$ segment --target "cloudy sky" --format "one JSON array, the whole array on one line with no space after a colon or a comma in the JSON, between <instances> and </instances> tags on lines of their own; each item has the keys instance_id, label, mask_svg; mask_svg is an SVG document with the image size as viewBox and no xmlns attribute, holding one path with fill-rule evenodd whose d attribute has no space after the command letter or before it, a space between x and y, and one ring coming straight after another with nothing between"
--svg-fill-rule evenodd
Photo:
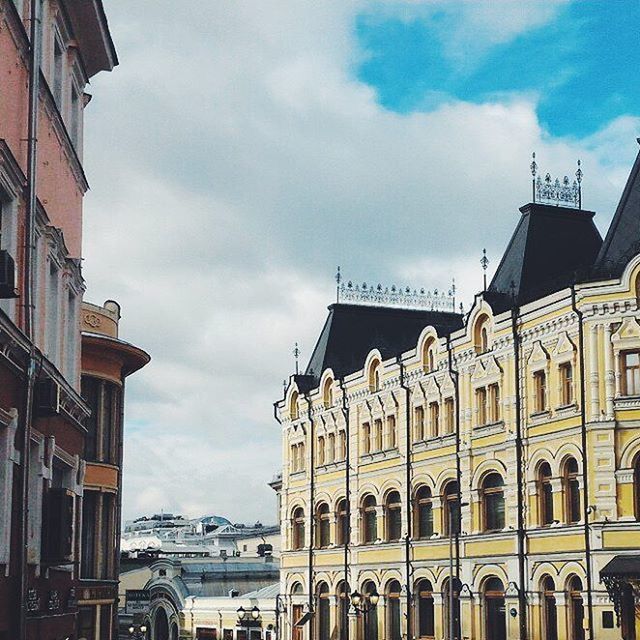
<instances>
[{"instance_id":1,"label":"cloudy sky","mask_svg":"<svg viewBox=\"0 0 640 640\"><path fill-rule=\"evenodd\" d=\"M95 96L86 112L85 163L92 187L85 204L84 272L90 301L116 298L123 306L121 337L149 350L153 363L130 379L127 398L124 515L128 518L162 509L192 516L215 512L234 520L275 522L275 498L267 483L280 466L280 436L271 409L293 367L292 344L300 342L303 360L309 357L333 296L336 265L353 281L444 288L455 278L467 306L482 281L479 259L485 246L494 268L530 195L529 155L535 150L541 170L572 175L577 157L584 163L584 205L597 211L599 228L605 231L637 149L640 121L639 49L640 5L636 0L611 2L547 0L540 2L428 0L383 1L313 0L109 0L105 4L121 66L95 78L89 91Z\"/></svg>"}]
</instances>

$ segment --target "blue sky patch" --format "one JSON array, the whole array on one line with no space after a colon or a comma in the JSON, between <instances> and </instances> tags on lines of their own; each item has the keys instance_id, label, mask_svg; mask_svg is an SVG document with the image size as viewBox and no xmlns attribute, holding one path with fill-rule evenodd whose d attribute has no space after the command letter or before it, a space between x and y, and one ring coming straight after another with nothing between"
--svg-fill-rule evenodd
<instances>
[{"instance_id":1,"label":"blue sky patch","mask_svg":"<svg viewBox=\"0 0 640 640\"><path fill-rule=\"evenodd\" d=\"M385 108L401 113L431 110L451 98L478 103L511 93L535 95L539 120L552 135L582 137L598 130L620 114L640 115L640 0L595 1L587 0L569 4L561 9L550 22L523 32L510 41L485 48L470 40L465 55L451 56L446 47L460 17L450 7L411 19L365 13L359 16L355 26L358 40L366 55L357 70L357 78L376 89L379 101Z\"/></svg>"}]
</instances>

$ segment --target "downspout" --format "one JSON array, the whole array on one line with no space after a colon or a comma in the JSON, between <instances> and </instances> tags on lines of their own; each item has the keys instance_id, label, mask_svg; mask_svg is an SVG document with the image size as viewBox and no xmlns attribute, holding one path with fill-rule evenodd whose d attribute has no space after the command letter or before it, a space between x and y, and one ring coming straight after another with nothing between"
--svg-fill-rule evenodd
<instances>
[{"instance_id":1,"label":"downspout","mask_svg":"<svg viewBox=\"0 0 640 640\"><path fill-rule=\"evenodd\" d=\"M315 523L315 510L314 506L315 500L315 475L314 471L315 465L315 446L314 423L312 416L312 404L308 394L303 394L307 403L309 424L310 444L310 488L309 511L309 536L308 563L308 584L309 588L308 601L308 609L311 614L314 610L313 568L314 525ZM314 623L313 618L309 621L309 631L308 640L313 640L314 634Z\"/></svg>"},{"instance_id":2,"label":"downspout","mask_svg":"<svg viewBox=\"0 0 640 640\"><path fill-rule=\"evenodd\" d=\"M523 479L522 408L520 362L521 339L518 330L519 308L514 297L514 304L511 311L511 319L514 354L514 373L516 424L516 467L517 495L517 533L518 575L519 580L518 591L519 615L519 630L520 640L527 640L527 612L526 589L525 558L525 532L523 490Z\"/></svg>"},{"instance_id":3,"label":"downspout","mask_svg":"<svg viewBox=\"0 0 640 640\"><path fill-rule=\"evenodd\" d=\"M456 464L456 475L458 490L457 498L459 507L458 510L458 519L455 536L455 578L460 585L460 533L462 529L462 492L461 488L462 482L462 476L460 454L460 417L459 384L459 374L458 370L453 368L453 354L450 335L446 335L446 344L448 360L448 366L450 374L453 378L454 382L455 422L455 442ZM461 631L461 621L459 621L460 629ZM449 589L452 590L452 584Z\"/></svg>"},{"instance_id":4,"label":"downspout","mask_svg":"<svg viewBox=\"0 0 640 640\"><path fill-rule=\"evenodd\" d=\"M585 360L584 353L584 336L583 313L577 308L575 283L571 287L571 297L572 309L578 320L578 342L580 377L580 400L582 460L583 500L584 537L587 591L587 601L589 632L588 638L593 639L594 618L593 611L591 557L591 549L589 519L590 511L589 504L588 461L588 450L586 420Z\"/></svg>"},{"instance_id":5,"label":"downspout","mask_svg":"<svg viewBox=\"0 0 640 640\"><path fill-rule=\"evenodd\" d=\"M29 87L28 102L27 163L27 194L25 227L23 304L25 333L32 344L27 365L22 416L21 483L20 554L19 639L26 640L27 634L26 608L28 585L28 526L29 508L28 501L29 493L28 489L33 392L36 374L36 367L33 328L33 265L36 209L37 203L37 137L40 66L40 0L31 0L30 15Z\"/></svg>"},{"instance_id":6,"label":"downspout","mask_svg":"<svg viewBox=\"0 0 640 640\"><path fill-rule=\"evenodd\" d=\"M349 625L348 620L350 583L349 585L349 550L351 539L351 514L350 491L350 437L349 408L347 402L347 397L343 379L337 379L342 393L342 411L345 422L345 494L346 508L347 530L344 542L344 574L346 606L344 606L344 614L343 627L345 632L342 640L349 640Z\"/></svg>"},{"instance_id":7,"label":"downspout","mask_svg":"<svg viewBox=\"0 0 640 640\"><path fill-rule=\"evenodd\" d=\"M280 604L282 601L282 596L279 592L276 596L275 627L275 640L280 640ZM282 426L282 421L279 416L278 411L278 402L273 402L273 416L280 426ZM281 521L282 517L280 500L278 500L278 520ZM284 478L284 468L281 472Z\"/></svg>"},{"instance_id":8,"label":"downspout","mask_svg":"<svg viewBox=\"0 0 640 640\"><path fill-rule=\"evenodd\" d=\"M116 507L116 518L115 522L121 526L122 507L122 479L123 467L124 445L124 420L125 392L126 382L124 377L122 383L119 412L119 422L120 432L118 436L118 460L119 470L118 477L118 493ZM116 538L114 548L114 553L113 566L114 570L112 579L118 580L120 573L121 531L115 532ZM113 613L113 624L117 625L118 620L117 613L117 605Z\"/></svg>"},{"instance_id":9,"label":"downspout","mask_svg":"<svg viewBox=\"0 0 640 640\"><path fill-rule=\"evenodd\" d=\"M406 493L405 497L407 518L407 530L405 538L405 561L406 583L406 606L407 638L410 640L413 638L412 594L411 581L411 544L412 522L412 483L411 450L410 405L410 388L406 385L405 372L405 366L401 354L397 354L396 359L400 369L400 385L405 391L405 439L406 445L405 454L406 460L405 465L406 475L405 479L406 487Z\"/></svg>"}]
</instances>

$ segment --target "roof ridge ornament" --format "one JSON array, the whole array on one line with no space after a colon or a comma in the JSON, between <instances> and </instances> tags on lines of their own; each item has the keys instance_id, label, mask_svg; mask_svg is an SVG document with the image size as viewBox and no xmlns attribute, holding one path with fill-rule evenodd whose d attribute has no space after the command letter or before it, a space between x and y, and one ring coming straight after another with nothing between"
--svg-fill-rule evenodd
<instances>
[{"instance_id":1,"label":"roof ridge ornament","mask_svg":"<svg viewBox=\"0 0 640 640\"><path fill-rule=\"evenodd\" d=\"M532 176L532 195L534 203L551 204L557 206L561 205L578 209L582 209L582 194L581 185L584 173L581 168L581 160L577 159L577 168L573 182L565 175L562 180L556 177L555 180L548 171L544 177L538 172L538 165L536 161L536 155L533 151L530 169Z\"/></svg>"},{"instance_id":2,"label":"roof ridge ornament","mask_svg":"<svg viewBox=\"0 0 640 640\"><path fill-rule=\"evenodd\" d=\"M389 287L380 284L374 285L369 285L364 281L361 286L350 281L343 283L339 270L336 276L337 288L337 302L376 307L390 307L415 310L421 310L455 312L455 281L448 291L440 291L436 288L432 292L423 288L417 289L412 289L408 286L399 288L395 284Z\"/></svg>"}]
</instances>

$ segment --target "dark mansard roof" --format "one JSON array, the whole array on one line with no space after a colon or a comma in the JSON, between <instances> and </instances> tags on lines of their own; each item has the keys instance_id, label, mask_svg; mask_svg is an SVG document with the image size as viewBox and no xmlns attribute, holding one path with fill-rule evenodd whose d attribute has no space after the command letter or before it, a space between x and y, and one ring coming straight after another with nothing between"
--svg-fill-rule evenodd
<instances>
[{"instance_id":1,"label":"dark mansard roof","mask_svg":"<svg viewBox=\"0 0 640 640\"><path fill-rule=\"evenodd\" d=\"M382 358L386 359L415 347L419 336L425 327L432 325L441 336L463 326L462 315L451 312L416 310L335 303L329 306L329 313L304 375L296 378L298 385L308 388L316 383L325 369L330 368L338 379L362 368L370 351L376 348L380 351Z\"/></svg>"},{"instance_id":2,"label":"dark mansard roof","mask_svg":"<svg viewBox=\"0 0 640 640\"><path fill-rule=\"evenodd\" d=\"M638 153L610 226L596 261L594 275L603 278L620 277L626 265L632 257L640 253L640 153Z\"/></svg>"},{"instance_id":3,"label":"dark mansard roof","mask_svg":"<svg viewBox=\"0 0 640 640\"><path fill-rule=\"evenodd\" d=\"M588 274L600 250L602 239L593 221L594 212L537 203L530 203L520 208L521 217L494 276L484 296L497 314L511 307L513 298L521 305L560 290Z\"/></svg>"}]
</instances>

